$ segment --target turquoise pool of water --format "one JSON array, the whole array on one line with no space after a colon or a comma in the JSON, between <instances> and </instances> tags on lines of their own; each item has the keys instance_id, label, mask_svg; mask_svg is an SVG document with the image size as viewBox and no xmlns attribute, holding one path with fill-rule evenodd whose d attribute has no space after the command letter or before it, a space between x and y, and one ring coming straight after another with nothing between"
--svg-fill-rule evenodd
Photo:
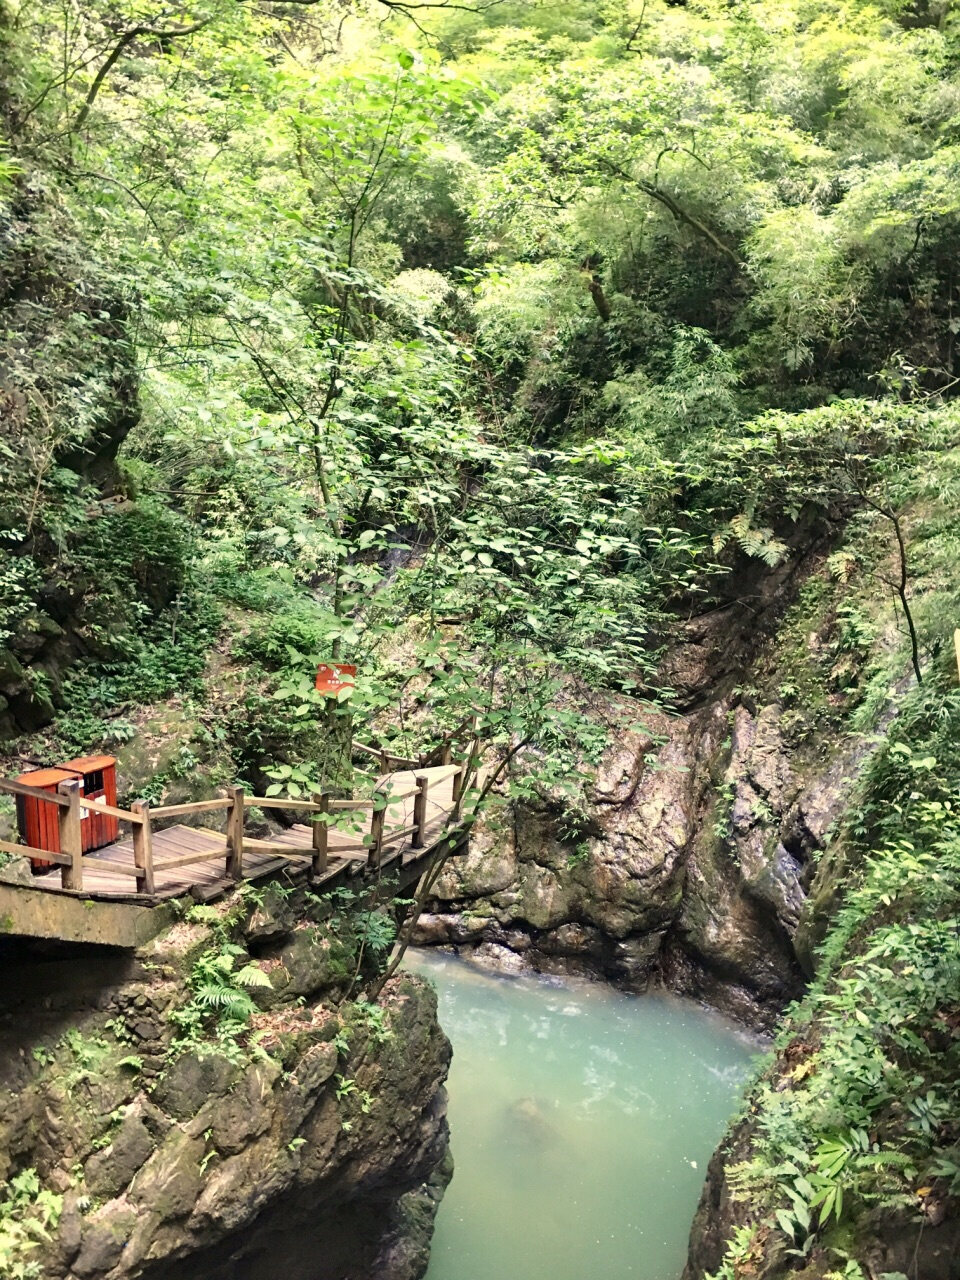
<instances>
[{"instance_id":1,"label":"turquoise pool of water","mask_svg":"<svg viewBox=\"0 0 960 1280\"><path fill-rule=\"evenodd\" d=\"M676 1280L683 1266L689 1229L711 1154L734 1108L757 1043L720 1017L666 995L627 996L598 984L523 977L497 977L438 952L411 954L407 967L430 978L438 988L440 1020L455 1049L449 1084L449 1112L456 1172L439 1211L428 1280Z\"/></svg>"}]
</instances>

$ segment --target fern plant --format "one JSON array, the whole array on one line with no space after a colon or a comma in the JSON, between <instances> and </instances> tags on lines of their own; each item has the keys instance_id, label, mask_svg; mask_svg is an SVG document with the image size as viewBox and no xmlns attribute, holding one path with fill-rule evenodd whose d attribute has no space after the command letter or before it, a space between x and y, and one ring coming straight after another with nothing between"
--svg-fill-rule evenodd
<instances>
[{"instance_id":1,"label":"fern plant","mask_svg":"<svg viewBox=\"0 0 960 1280\"><path fill-rule=\"evenodd\" d=\"M193 994L187 1005L172 1012L171 1019L182 1033L174 1043L174 1049L196 1048L202 1045L208 1033L212 1031L220 1044L235 1045L238 1036L245 1032L257 1007L250 994L250 989L270 987L270 979L254 962L248 962L237 967L238 960L245 955L243 948L228 941L221 941L219 948L204 951L197 960L188 980Z\"/></svg>"},{"instance_id":2,"label":"fern plant","mask_svg":"<svg viewBox=\"0 0 960 1280\"><path fill-rule=\"evenodd\" d=\"M780 563L787 551L786 544L776 538L772 529L768 527L754 527L752 522L753 512L749 509L732 517L727 525L713 536L713 549L717 554L733 539L744 553L752 558L759 558L770 567L774 567Z\"/></svg>"},{"instance_id":3,"label":"fern plant","mask_svg":"<svg viewBox=\"0 0 960 1280\"><path fill-rule=\"evenodd\" d=\"M36 1170L29 1167L14 1177L0 1194L0 1274L8 1280L33 1280L42 1276L43 1270L34 1256L43 1245L51 1241L51 1233L58 1223L62 1206L62 1197L42 1187Z\"/></svg>"}]
</instances>

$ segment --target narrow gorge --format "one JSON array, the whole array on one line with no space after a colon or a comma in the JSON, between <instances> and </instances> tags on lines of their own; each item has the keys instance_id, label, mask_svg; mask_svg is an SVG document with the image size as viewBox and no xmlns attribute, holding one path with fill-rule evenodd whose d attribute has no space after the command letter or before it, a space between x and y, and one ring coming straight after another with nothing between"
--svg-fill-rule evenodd
<instances>
[{"instance_id":1,"label":"narrow gorge","mask_svg":"<svg viewBox=\"0 0 960 1280\"><path fill-rule=\"evenodd\" d=\"M18 1280L466 1280L511 1273L541 1280L960 1280L960 282L960 9L946 0L92 0L0 0L0 1279Z\"/></svg>"},{"instance_id":2,"label":"narrow gorge","mask_svg":"<svg viewBox=\"0 0 960 1280\"><path fill-rule=\"evenodd\" d=\"M732 606L690 629L696 634L673 659L685 666L687 710L669 714L641 703L599 709L611 723L628 722L575 802L546 793L488 820L475 835L468 857L452 862L438 881L415 935L421 944L453 945L508 971L584 972L640 992L653 983L701 1000L758 1029L770 1030L787 1003L801 993L811 966L810 932L819 926L806 904L829 832L846 810L849 786L867 750L863 735L838 733L832 742L810 741L802 709L784 707L777 691L786 678L776 652L783 639L775 615L784 613L796 647L798 627L810 627L797 657L814 671L833 650L831 603L789 609L789 597L773 592L767 638L751 648L737 637L736 611ZM823 556L806 587L809 598L822 586Z\"/></svg>"}]
</instances>

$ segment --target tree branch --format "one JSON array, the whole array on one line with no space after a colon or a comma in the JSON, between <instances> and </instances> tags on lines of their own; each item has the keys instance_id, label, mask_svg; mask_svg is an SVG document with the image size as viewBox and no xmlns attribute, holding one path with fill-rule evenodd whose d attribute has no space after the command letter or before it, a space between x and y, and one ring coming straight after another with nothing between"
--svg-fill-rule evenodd
<instances>
[{"instance_id":1,"label":"tree branch","mask_svg":"<svg viewBox=\"0 0 960 1280\"><path fill-rule=\"evenodd\" d=\"M899 514L889 502L880 502L870 496L867 491L865 479L857 473L848 460L847 470L859 495L866 506L890 522L893 527L897 544L899 563L899 576L897 581L888 583L897 595L906 621L910 640L912 665L919 685L923 683L918 637L907 593L909 579L906 543Z\"/></svg>"},{"instance_id":2,"label":"tree branch","mask_svg":"<svg viewBox=\"0 0 960 1280\"><path fill-rule=\"evenodd\" d=\"M709 241L715 249L739 269L742 265L739 256L714 233L708 226L684 209L667 192L640 179L634 179L635 184L646 194L669 210L676 220L687 225Z\"/></svg>"},{"instance_id":3,"label":"tree branch","mask_svg":"<svg viewBox=\"0 0 960 1280\"><path fill-rule=\"evenodd\" d=\"M626 42L625 48L626 52L640 52L639 47L635 46L634 42L640 34L644 26L647 0L643 0L638 22Z\"/></svg>"},{"instance_id":4,"label":"tree branch","mask_svg":"<svg viewBox=\"0 0 960 1280\"><path fill-rule=\"evenodd\" d=\"M605 159L600 161L616 176L637 187L649 197L663 205L673 216L676 220L688 226L707 240L713 247L739 270L743 265L737 253L721 240L717 234L708 226L686 210L668 193L655 183L651 183L636 177L612 162ZM665 148L658 159L658 164L664 153L675 148Z\"/></svg>"},{"instance_id":5,"label":"tree branch","mask_svg":"<svg viewBox=\"0 0 960 1280\"><path fill-rule=\"evenodd\" d=\"M385 984L399 968L431 891L455 847L455 841L452 837L449 841L440 847L433 862L421 880L409 914L397 942L397 948L388 966L372 988L370 998L375 1001ZM470 830L487 797L517 754L533 740L526 736L512 746L486 780L463 824ZM448 825L459 812L459 805L447 819ZM470 778L465 778L462 796L465 792ZM476 759L471 751L471 760Z\"/></svg>"},{"instance_id":6,"label":"tree branch","mask_svg":"<svg viewBox=\"0 0 960 1280\"><path fill-rule=\"evenodd\" d=\"M162 228L157 222L149 206L143 202L134 190L115 177L98 171L76 170L68 170L72 177L92 179L114 184L127 194L143 212L154 228L163 243L166 244L166 237Z\"/></svg>"},{"instance_id":7,"label":"tree branch","mask_svg":"<svg viewBox=\"0 0 960 1280\"><path fill-rule=\"evenodd\" d=\"M143 35L158 39L171 39L192 34L207 26L214 20L210 17L185 27L159 29L142 25L131 29L123 34L96 74L71 127L71 131L77 131L82 127L99 92L106 78L127 47L135 40Z\"/></svg>"}]
</instances>

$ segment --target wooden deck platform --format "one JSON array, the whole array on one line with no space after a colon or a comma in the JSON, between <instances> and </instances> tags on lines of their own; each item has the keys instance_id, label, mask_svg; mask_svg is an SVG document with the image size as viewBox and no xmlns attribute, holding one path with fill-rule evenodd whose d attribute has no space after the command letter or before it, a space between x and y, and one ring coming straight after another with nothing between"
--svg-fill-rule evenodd
<instances>
[{"instance_id":1,"label":"wooden deck platform","mask_svg":"<svg viewBox=\"0 0 960 1280\"><path fill-rule=\"evenodd\" d=\"M65 887L58 868L33 879L30 888L58 895L148 905L190 894L206 901L235 886L238 879L258 880L290 867L310 871L314 883L324 883L368 869L380 872L422 861L450 826L464 774L460 765L446 765L391 773L379 778L373 792L387 795L386 807L377 808L374 800L358 801L356 809L343 808L350 802L336 800L337 812L320 803L240 796L240 853L237 857L237 829L233 815L237 801L210 801L170 807L179 814L219 808L226 815L227 831L181 824L150 831L153 892L138 891L138 871L142 875L142 843L138 862L136 826L132 837L82 856L82 888ZM303 808L329 813L323 841L319 842L314 824L300 823L262 840L242 834L244 807ZM153 816L158 819L165 811L159 808ZM317 858L321 843L324 857Z\"/></svg>"}]
</instances>

